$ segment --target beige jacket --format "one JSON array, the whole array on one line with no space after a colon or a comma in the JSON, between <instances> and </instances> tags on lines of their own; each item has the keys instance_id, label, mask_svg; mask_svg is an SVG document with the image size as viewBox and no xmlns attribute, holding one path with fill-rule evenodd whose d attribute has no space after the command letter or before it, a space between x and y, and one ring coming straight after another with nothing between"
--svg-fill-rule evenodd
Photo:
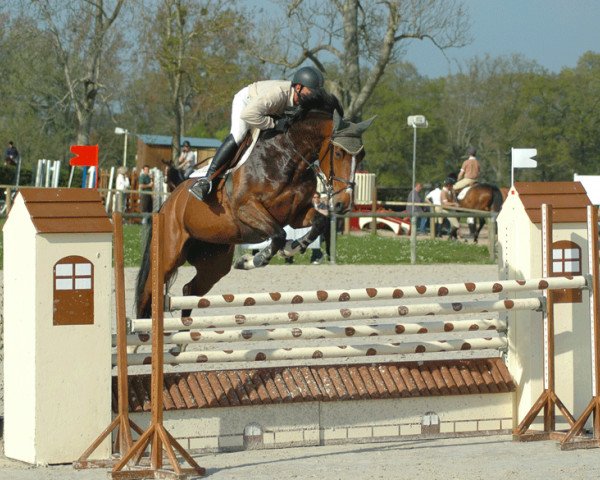
<instances>
[{"instance_id":1,"label":"beige jacket","mask_svg":"<svg viewBox=\"0 0 600 480\"><path fill-rule=\"evenodd\" d=\"M255 82L248 87L249 100L241 114L241 119L251 127L263 130L274 128L275 125L271 115L281 115L287 106L293 106L293 91L290 81L283 81L271 80Z\"/></svg>"}]
</instances>

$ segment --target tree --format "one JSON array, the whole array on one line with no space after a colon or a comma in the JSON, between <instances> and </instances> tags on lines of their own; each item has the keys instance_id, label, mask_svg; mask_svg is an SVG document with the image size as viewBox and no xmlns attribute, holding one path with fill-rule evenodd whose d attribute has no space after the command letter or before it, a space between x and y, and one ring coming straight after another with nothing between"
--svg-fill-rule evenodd
<instances>
[{"instance_id":1,"label":"tree","mask_svg":"<svg viewBox=\"0 0 600 480\"><path fill-rule=\"evenodd\" d=\"M328 2L316 0L294 0L283 3L287 8L284 25L280 29L274 28L275 22L270 18L268 28L259 29L264 35L255 38L252 50L263 61L289 68L295 68L308 60L329 76L329 88L342 100L348 118L355 119L361 117L362 111L389 64L398 60L411 40L429 40L441 49L464 46L467 42L468 17L460 0L391 0L372 2L360 2L356 0L339 0ZM328 61L340 70L338 76L329 75Z\"/></svg>"},{"instance_id":2,"label":"tree","mask_svg":"<svg viewBox=\"0 0 600 480\"><path fill-rule=\"evenodd\" d=\"M165 80L166 88L173 146L173 160L178 156L181 136L190 133L189 124L203 116L207 123L210 110L225 112L224 104L229 105L232 91L240 81L238 59L238 42L243 42L242 18L231 7L233 2L224 2L181 0L163 0L145 19L142 41L146 46L146 69L153 77L154 84L158 86Z\"/></svg>"},{"instance_id":3,"label":"tree","mask_svg":"<svg viewBox=\"0 0 600 480\"><path fill-rule=\"evenodd\" d=\"M99 94L106 88L105 77L116 68L113 62L110 66L104 63L106 53L115 42L114 24L121 11L125 0L106 1L100 0L54 2L50 0L35 0L32 4L39 18L43 29L48 35L54 47L55 57L63 73L67 92L67 98L72 105L77 123L77 144L89 144L94 112Z\"/></svg>"}]
</instances>

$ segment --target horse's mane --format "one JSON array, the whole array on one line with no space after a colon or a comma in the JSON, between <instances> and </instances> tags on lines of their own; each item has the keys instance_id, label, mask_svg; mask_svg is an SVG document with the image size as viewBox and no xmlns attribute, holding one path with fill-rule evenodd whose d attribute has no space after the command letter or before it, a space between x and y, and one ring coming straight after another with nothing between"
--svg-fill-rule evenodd
<instances>
[{"instance_id":1,"label":"horse's mane","mask_svg":"<svg viewBox=\"0 0 600 480\"><path fill-rule=\"evenodd\" d=\"M327 113L331 115L336 109L342 118L343 116L344 110L338 98L334 95L325 91L324 89L318 89L316 90L312 90L310 94L306 95L300 97L299 105L286 113L294 123L306 117L307 114L312 111L318 111Z\"/></svg>"}]
</instances>

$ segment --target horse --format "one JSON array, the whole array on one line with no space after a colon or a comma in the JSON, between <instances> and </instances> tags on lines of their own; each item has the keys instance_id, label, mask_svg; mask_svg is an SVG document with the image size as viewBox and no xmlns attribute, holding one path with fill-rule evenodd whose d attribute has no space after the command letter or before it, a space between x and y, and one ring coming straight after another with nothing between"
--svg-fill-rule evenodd
<instances>
[{"instance_id":1,"label":"horse","mask_svg":"<svg viewBox=\"0 0 600 480\"><path fill-rule=\"evenodd\" d=\"M498 187L494 185L486 183L476 183L469 188L464 198L457 200L460 207L491 212L499 212L502 206L504 199L502 194ZM479 234L485 224L485 218L479 217L479 226L475 229L473 237L474 243L478 242Z\"/></svg>"},{"instance_id":2,"label":"horse","mask_svg":"<svg viewBox=\"0 0 600 480\"><path fill-rule=\"evenodd\" d=\"M317 186L317 176L324 183L329 199L329 208L338 213L345 213L351 208L356 168L365 155L361 136L374 119L355 124L345 120L337 113L343 111L336 96L323 94L322 103L316 107L299 108L292 116L292 123L286 133L276 133L271 130L263 131L245 163L224 178L214 182L213 191L206 201L198 201L188 190L195 179L184 180L171 194L161 208L160 214L164 216L164 234L160 248L164 265L165 281L170 287L178 268L187 261L196 268L196 275L183 288L183 295L203 296L231 269L235 245L242 243L257 243L271 238L271 244L255 255L242 257L235 264L235 268L248 269L266 266L277 252L285 245L286 234L283 228L287 224L295 228L311 226L310 230L301 243L301 248L317 237L326 227L327 222L319 221L311 201ZM139 318L148 318L151 312L150 243L148 238L137 280L136 293L136 312ZM183 310L182 317L190 316L192 310Z\"/></svg>"}]
</instances>

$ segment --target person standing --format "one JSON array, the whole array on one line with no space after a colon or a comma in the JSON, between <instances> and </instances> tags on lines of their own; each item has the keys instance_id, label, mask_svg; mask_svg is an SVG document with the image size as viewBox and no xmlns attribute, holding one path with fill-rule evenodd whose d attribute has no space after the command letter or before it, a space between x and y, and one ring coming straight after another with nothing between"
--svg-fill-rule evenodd
<instances>
[{"instance_id":1,"label":"person standing","mask_svg":"<svg viewBox=\"0 0 600 480\"><path fill-rule=\"evenodd\" d=\"M438 212L442 211L441 204L441 186L439 182L434 183L434 189L432 190L426 195L425 200L433 205L433 211ZM435 230L435 237L442 237L442 227L444 219L440 217L435 218L435 222L434 226Z\"/></svg>"},{"instance_id":2,"label":"person standing","mask_svg":"<svg viewBox=\"0 0 600 480\"><path fill-rule=\"evenodd\" d=\"M422 184L419 182L417 182L414 189L409 193L407 200L407 210L411 217L414 215L418 215L426 211L424 207L420 204L424 203L421 193L422 188ZM419 217L417 224L417 233L426 233L427 229L427 217Z\"/></svg>"},{"instance_id":3,"label":"person standing","mask_svg":"<svg viewBox=\"0 0 600 480\"><path fill-rule=\"evenodd\" d=\"M124 192L130 188L130 181L127 172L127 167L122 166L117 169L116 186L116 211L120 213L124 213L126 209L127 203L127 194L128 193Z\"/></svg>"},{"instance_id":4,"label":"person standing","mask_svg":"<svg viewBox=\"0 0 600 480\"><path fill-rule=\"evenodd\" d=\"M453 178L449 177L445 179L443 187L441 192L440 199L442 208L447 212L446 208L451 207L457 207L458 205L455 194L453 188L455 181ZM448 239L451 240L458 240L458 230L460 225L456 217L447 217L450 223L451 229Z\"/></svg>"},{"instance_id":5,"label":"person standing","mask_svg":"<svg viewBox=\"0 0 600 480\"><path fill-rule=\"evenodd\" d=\"M153 207L152 193L154 185L150 170L148 165L144 165L140 174L139 179L140 201L140 208L142 213L152 213ZM146 224L150 222L150 216L144 216L142 220L142 224Z\"/></svg>"},{"instance_id":6,"label":"person standing","mask_svg":"<svg viewBox=\"0 0 600 480\"><path fill-rule=\"evenodd\" d=\"M321 199L321 195L317 192L313 193L312 201L313 207L316 211L316 215L328 219L329 213L326 204ZM328 260L330 256L329 242L330 236L330 226L328 221L326 227L320 237L324 244ZM320 244L318 248L312 248L310 262L315 265L321 263L323 258L323 254Z\"/></svg>"},{"instance_id":7,"label":"person standing","mask_svg":"<svg viewBox=\"0 0 600 480\"><path fill-rule=\"evenodd\" d=\"M7 165L16 166L18 162L19 158L19 153L15 146L13 141L9 141L8 143L8 147L5 151L5 165Z\"/></svg>"},{"instance_id":8,"label":"person standing","mask_svg":"<svg viewBox=\"0 0 600 480\"><path fill-rule=\"evenodd\" d=\"M186 140L182 145L177 167L181 171L183 179L188 179L193 172L197 162L196 152L192 151L191 148L190 142Z\"/></svg>"},{"instance_id":9,"label":"person standing","mask_svg":"<svg viewBox=\"0 0 600 480\"><path fill-rule=\"evenodd\" d=\"M468 158L463 163L459 172L456 183L454 186L455 193L466 187L476 183L480 174L480 164L476 156L476 149L470 146L467 152Z\"/></svg>"}]
</instances>

